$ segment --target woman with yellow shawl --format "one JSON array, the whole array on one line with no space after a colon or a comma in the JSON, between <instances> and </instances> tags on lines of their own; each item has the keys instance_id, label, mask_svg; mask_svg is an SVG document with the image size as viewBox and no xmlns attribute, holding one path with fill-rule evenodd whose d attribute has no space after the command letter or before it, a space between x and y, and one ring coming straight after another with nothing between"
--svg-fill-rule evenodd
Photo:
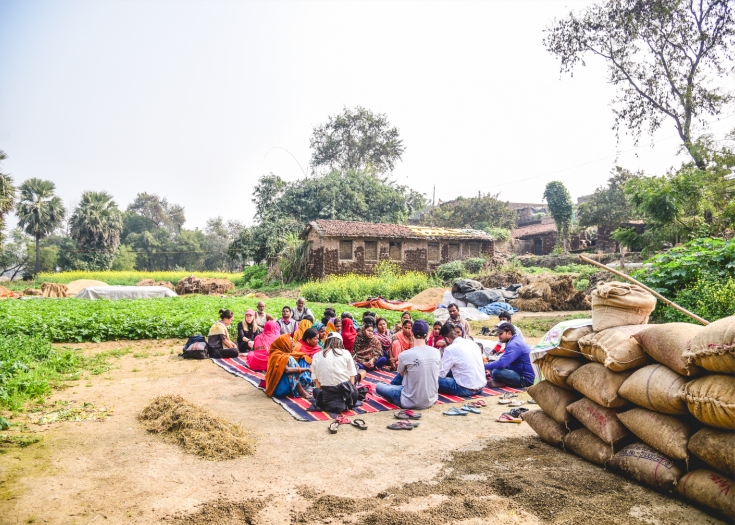
<instances>
[{"instance_id":1,"label":"woman with yellow shawl","mask_svg":"<svg viewBox=\"0 0 735 525\"><path fill-rule=\"evenodd\" d=\"M300 321L298 325L292 336L294 342L300 341L302 339L304 332L312 326L312 321L307 319L303 319L305 320Z\"/></svg>"},{"instance_id":2,"label":"woman with yellow shawl","mask_svg":"<svg viewBox=\"0 0 735 525\"><path fill-rule=\"evenodd\" d=\"M270 397L302 397L310 400L313 396L306 389L311 387L310 367L311 359L307 354L294 350L294 345L290 334L286 334L279 337L271 344L266 375L266 394Z\"/></svg>"}]
</instances>

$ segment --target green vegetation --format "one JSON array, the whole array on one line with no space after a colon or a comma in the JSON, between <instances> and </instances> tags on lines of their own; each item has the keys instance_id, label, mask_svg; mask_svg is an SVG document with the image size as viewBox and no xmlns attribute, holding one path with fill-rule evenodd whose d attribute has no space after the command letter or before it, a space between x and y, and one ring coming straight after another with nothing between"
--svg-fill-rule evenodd
<instances>
[{"instance_id":1,"label":"green vegetation","mask_svg":"<svg viewBox=\"0 0 735 525\"><path fill-rule=\"evenodd\" d=\"M735 277L728 277L724 279L704 278L695 282L677 294L675 302L684 308L697 314L708 321L714 321L726 317L735 315ZM692 322L691 318L673 308L665 307L663 317L666 322Z\"/></svg>"},{"instance_id":2,"label":"green vegetation","mask_svg":"<svg viewBox=\"0 0 735 525\"><path fill-rule=\"evenodd\" d=\"M110 285L124 285L133 286L142 279L152 279L156 281L169 281L175 286L178 281L193 274L199 277L220 278L226 278L237 285L242 283L243 274L237 273L213 272L198 272L176 271L170 272L108 271L95 272L91 271L72 271L56 273L42 273L37 276L36 283L44 282L67 283L80 279L86 279L102 281Z\"/></svg>"},{"instance_id":3,"label":"green vegetation","mask_svg":"<svg viewBox=\"0 0 735 525\"><path fill-rule=\"evenodd\" d=\"M50 299L30 301L14 300L5 301L0 312L0 338L17 335L32 336L42 335L54 342L69 342L179 338L187 338L195 334L207 334L210 327L218 318L217 312L222 308L231 309L237 321L243 317L246 309L255 308L259 299L242 297L188 296L187 297L116 301L94 301L79 299ZM334 306L338 313L348 311L360 319L364 310L341 304L318 305L312 303L308 305L320 319L326 306ZM294 306L294 299L266 299L267 311L278 317L283 306ZM394 324L400 317L400 312L381 311L381 315ZM432 314L411 313L416 317L433 320ZM231 337L236 338L236 322L230 326Z\"/></svg>"},{"instance_id":4,"label":"green vegetation","mask_svg":"<svg viewBox=\"0 0 735 525\"><path fill-rule=\"evenodd\" d=\"M323 280L307 282L301 286L301 293L307 300L327 303L331 302L346 303L361 301L374 297L379 296L393 300L407 300L428 288L441 285L425 273L417 272L408 272L401 274L396 264L382 263L376 266L375 275L369 276L350 274L338 276L329 276Z\"/></svg>"},{"instance_id":5,"label":"green vegetation","mask_svg":"<svg viewBox=\"0 0 735 525\"><path fill-rule=\"evenodd\" d=\"M256 289L260 289L266 285L267 267L265 264L256 264L243 269L241 280L243 286L247 288Z\"/></svg>"}]
</instances>

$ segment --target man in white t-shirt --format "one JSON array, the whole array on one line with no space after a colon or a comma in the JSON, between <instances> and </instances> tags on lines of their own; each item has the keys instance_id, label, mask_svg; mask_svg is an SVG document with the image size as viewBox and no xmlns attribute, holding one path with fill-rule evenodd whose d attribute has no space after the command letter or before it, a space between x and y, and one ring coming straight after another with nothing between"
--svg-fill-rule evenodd
<instances>
[{"instance_id":1,"label":"man in white t-shirt","mask_svg":"<svg viewBox=\"0 0 735 525\"><path fill-rule=\"evenodd\" d=\"M445 324L442 328L440 334L445 340L447 344L442 356L442 362L438 381L440 393L461 397L468 397L480 394L487 383L481 351L475 342L458 336L452 324Z\"/></svg>"}]
</instances>

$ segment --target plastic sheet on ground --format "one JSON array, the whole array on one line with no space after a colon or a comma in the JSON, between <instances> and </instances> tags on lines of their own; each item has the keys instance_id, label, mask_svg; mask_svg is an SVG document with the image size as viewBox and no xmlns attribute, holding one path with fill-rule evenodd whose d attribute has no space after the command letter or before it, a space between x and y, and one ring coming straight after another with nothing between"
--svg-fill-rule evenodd
<instances>
[{"instance_id":1,"label":"plastic sheet on ground","mask_svg":"<svg viewBox=\"0 0 735 525\"><path fill-rule=\"evenodd\" d=\"M436 304L424 305L415 305L411 303L403 301L393 301L385 299L381 297L376 297L360 302L354 302L349 305L361 308L373 308L397 311L411 311L432 312L436 310L437 306Z\"/></svg>"},{"instance_id":2,"label":"plastic sheet on ground","mask_svg":"<svg viewBox=\"0 0 735 525\"><path fill-rule=\"evenodd\" d=\"M80 291L75 297L78 298L95 300L100 299L111 300L134 299L144 299L168 297L178 297L176 293L167 288L159 286L104 286L102 287L87 287Z\"/></svg>"},{"instance_id":3,"label":"plastic sheet on ground","mask_svg":"<svg viewBox=\"0 0 735 525\"><path fill-rule=\"evenodd\" d=\"M481 312L477 308L463 307L459 307L460 317L468 321L485 321L490 319L490 316ZM440 321L446 321L449 317L448 310L443 309L435 313L435 320Z\"/></svg>"},{"instance_id":4,"label":"plastic sheet on ground","mask_svg":"<svg viewBox=\"0 0 735 525\"><path fill-rule=\"evenodd\" d=\"M503 302L494 302L492 303L477 309L481 312L493 316L498 315L503 312L508 312L512 314L517 312L518 310L507 303Z\"/></svg>"}]
</instances>

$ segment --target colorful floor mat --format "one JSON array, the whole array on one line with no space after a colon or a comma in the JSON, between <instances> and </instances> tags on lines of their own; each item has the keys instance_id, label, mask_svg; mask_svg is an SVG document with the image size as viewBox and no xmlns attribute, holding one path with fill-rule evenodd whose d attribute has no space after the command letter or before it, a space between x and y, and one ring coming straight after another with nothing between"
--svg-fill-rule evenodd
<instances>
[{"instance_id":1,"label":"colorful floor mat","mask_svg":"<svg viewBox=\"0 0 735 525\"><path fill-rule=\"evenodd\" d=\"M298 421L322 421L336 418L339 414L317 411L306 411L312 405L308 400L293 397L279 398L273 397L273 401L280 405ZM265 373L254 371L247 367L245 359L237 358L229 358L227 359L211 359L214 363L228 372L244 379L257 388L261 381L265 379ZM345 416L400 409L382 397L374 394L368 394L362 406L343 413ZM383 371L376 371L368 374L362 384L390 383L395 376L397 372ZM522 390L507 387L500 389L485 388L482 394L472 397L477 398L501 395L506 392L522 392ZM439 394L437 405L466 402L467 398Z\"/></svg>"}]
</instances>

